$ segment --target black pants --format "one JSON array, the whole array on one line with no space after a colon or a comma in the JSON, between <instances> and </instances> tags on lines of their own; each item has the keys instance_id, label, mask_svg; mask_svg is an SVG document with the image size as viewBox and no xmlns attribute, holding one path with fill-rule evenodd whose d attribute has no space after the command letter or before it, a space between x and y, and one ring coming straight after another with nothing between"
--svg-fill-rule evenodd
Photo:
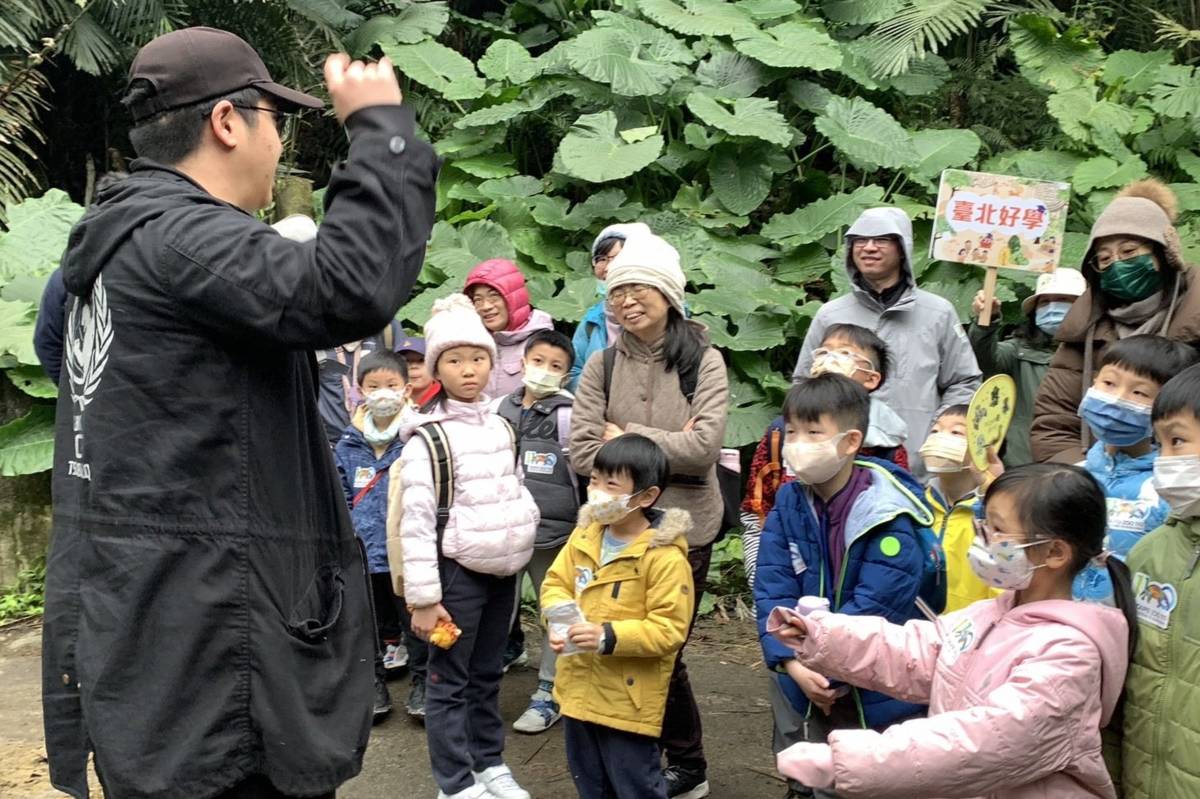
<instances>
[{"instance_id":1,"label":"black pants","mask_svg":"<svg viewBox=\"0 0 1200 799\"><path fill-rule=\"evenodd\" d=\"M701 717L689 679L681 648L676 659L668 690L660 743L665 752L668 764L700 772L706 772L707 765L703 749ZM712 544L701 547L689 548L688 558L692 571L695 604L688 634L689 639L694 626L707 580L707 575L712 555Z\"/></svg>"},{"instance_id":2,"label":"black pants","mask_svg":"<svg viewBox=\"0 0 1200 799\"><path fill-rule=\"evenodd\" d=\"M461 631L460 639L448 649L429 646L425 726L433 773L439 788L448 795L467 789L476 782L471 774L503 763L504 725L498 702L503 653L510 626L514 597L514 576L501 578L474 572L444 558L440 566L442 590L441 604Z\"/></svg>"},{"instance_id":3,"label":"black pants","mask_svg":"<svg viewBox=\"0 0 1200 799\"><path fill-rule=\"evenodd\" d=\"M564 717L564 731L567 760L580 799L666 799L666 788L662 773L658 743L653 738L592 723Z\"/></svg>"},{"instance_id":4,"label":"black pants","mask_svg":"<svg viewBox=\"0 0 1200 799\"><path fill-rule=\"evenodd\" d=\"M256 775L246 779L224 792L218 795L213 799L293 799L292 795L282 793L271 784L267 778L261 775ZM330 792L312 797L310 799L334 799L335 793Z\"/></svg>"},{"instance_id":5,"label":"black pants","mask_svg":"<svg viewBox=\"0 0 1200 799\"><path fill-rule=\"evenodd\" d=\"M429 645L411 631L411 618L404 598L394 595L390 573L371 573L371 582L376 616L377 650L380 654L377 658L376 673L383 677L382 654L385 650L385 642L402 640L408 655L408 668L414 681L425 681Z\"/></svg>"}]
</instances>

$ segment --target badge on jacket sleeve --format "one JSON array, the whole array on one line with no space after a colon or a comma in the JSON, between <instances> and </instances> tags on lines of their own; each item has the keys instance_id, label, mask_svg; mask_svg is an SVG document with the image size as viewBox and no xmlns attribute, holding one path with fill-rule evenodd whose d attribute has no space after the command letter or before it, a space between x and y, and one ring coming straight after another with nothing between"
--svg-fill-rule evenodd
<instances>
[{"instance_id":1,"label":"badge on jacket sleeve","mask_svg":"<svg viewBox=\"0 0 1200 799\"><path fill-rule=\"evenodd\" d=\"M1178 602L1178 593L1172 584L1153 581L1146 573L1138 572L1133 576L1133 589L1136 600L1137 615L1140 622L1165 630L1169 627L1170 617Z\"/></svg>"}]
</instances>

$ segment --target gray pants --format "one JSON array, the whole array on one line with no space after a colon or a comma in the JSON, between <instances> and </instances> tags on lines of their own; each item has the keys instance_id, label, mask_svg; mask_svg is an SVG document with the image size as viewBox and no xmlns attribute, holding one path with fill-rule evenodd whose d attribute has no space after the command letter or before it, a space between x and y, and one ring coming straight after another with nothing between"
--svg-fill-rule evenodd
<instances>
[{"instance_id":1,"label":"gray pants","mask_svg":"<svg viewBox=\"0 0 1200 799\"><path fill-rule=\"evenodd\" d=\"M522 575L517 579L517 612L519 613L521 588L524 574L528 574L532 583L535 595L540 600L541 589L546 575L562 548L562 546L546 549L535 549L531 559ZM538 675L539 680L551 683L555 682L557 657L550 648L546 631L543 625L543 637Z\"/></svg>"},{"instance_id":2,"label":"gray pants","mask_svg":"<svg viewBox=\"0 0 1200 799\"><path fill-rule=\"evenodd\" d=\"M772 747L773 753L777 754L793 744L802 742L825 743L829 732L834 728L834 724L818 710L813 710L808 720L794 708L781 689L779 682L782 676L776 673L770 673L768 691L772 710L773 722L773 736ZM805 786L789 778L787 782L790 788L815 799L838 799L838 794L826 789L816 789Z\"/></svg>"},{"instance_id":3,"label":"gray pants","mask_svg":"<svg viewBox=\"0 0 1200 799\"><path fill-rule=\"evenodd\" d=\"M439 788L448 795L468 789L475 781L471 771L481 771L503 763L504 724L500 714L498 698L504 648L512 617L515 577L496 577L471 571L450 560L442 559L440 566L443 606L461 630L460 638L448 650L429 645L426 685L426 734L433 773Z\"/></svg>"}]
</instances>

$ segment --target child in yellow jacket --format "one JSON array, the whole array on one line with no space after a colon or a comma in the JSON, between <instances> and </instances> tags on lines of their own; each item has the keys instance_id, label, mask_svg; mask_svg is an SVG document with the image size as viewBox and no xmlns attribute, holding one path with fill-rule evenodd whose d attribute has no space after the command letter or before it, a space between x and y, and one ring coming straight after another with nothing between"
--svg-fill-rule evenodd
<instances>
[{"instance_id":1,"label":"child in yellow jacket","mask_svg":"<svg viewBox=\"0 0 1200 799\"><path fill-rule=\"evenodd\" d=\"M598 452L590 479L587 504L581 509L579 523L546 576L539 599L549 626L549 645L560 655L554 695L564 717L567 758L580 799L666 799L658 745L668 686L677 653L685 642L692 614L694 595L685 535L692 522L684 509L652 510L670 473L666 456L651 439L628 433L606 443Z\"/></svg>"}]
</instances>

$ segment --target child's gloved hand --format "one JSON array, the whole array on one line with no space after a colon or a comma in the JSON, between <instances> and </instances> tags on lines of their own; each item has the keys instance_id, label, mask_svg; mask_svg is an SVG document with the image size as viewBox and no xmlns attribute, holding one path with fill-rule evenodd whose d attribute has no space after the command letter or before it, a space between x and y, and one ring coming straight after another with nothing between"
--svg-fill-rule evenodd
<instances>
[{"instance_id":1,"label":"child's gloved hand","mask_svg":"<svg viewBox=\"0 0 1200 799\"><path fill-rule=\"evenodd\" d=\"M777 769L783 775L812 788L832 788L835 782L835 774L831 747L826 744L801 742L786 748L777 755Z\"/></svg>"}]
</instances>

